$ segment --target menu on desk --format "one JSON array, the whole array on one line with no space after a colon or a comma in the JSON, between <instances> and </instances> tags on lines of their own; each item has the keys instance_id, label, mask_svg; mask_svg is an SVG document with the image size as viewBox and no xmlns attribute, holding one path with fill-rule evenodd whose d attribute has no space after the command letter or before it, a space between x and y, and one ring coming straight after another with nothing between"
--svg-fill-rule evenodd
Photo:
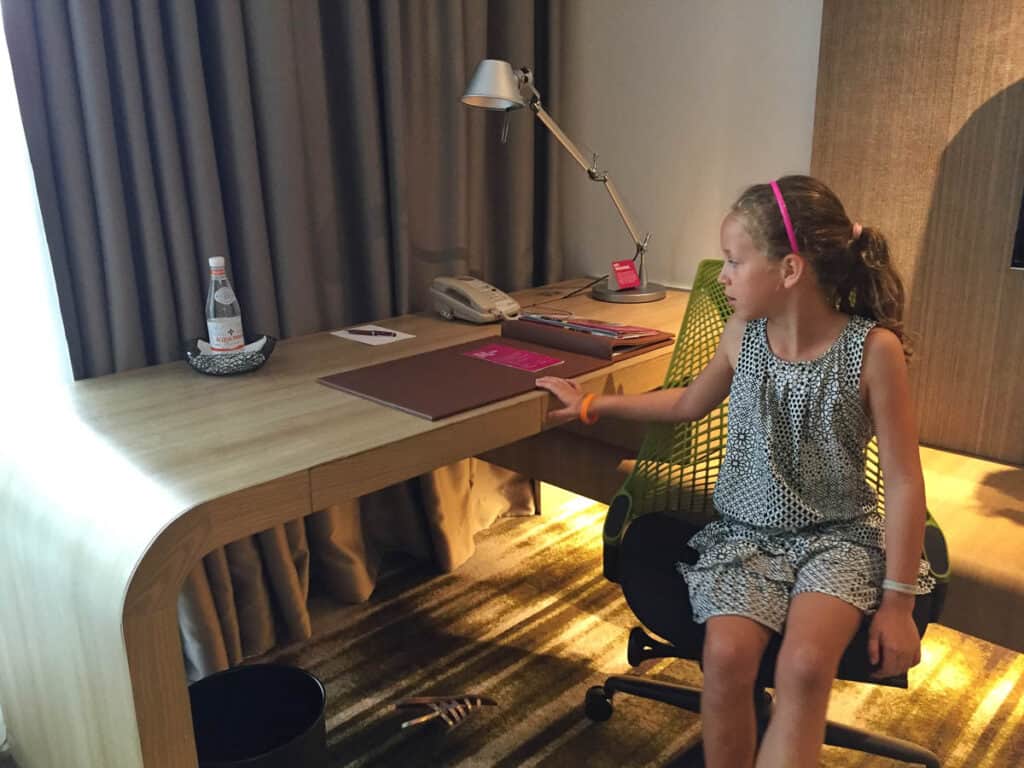
<instances>
[{"instance_id":1,"label":"menu on desk","mask_svg":"<svg viewBox=\"0 0 1024 768\"><path fill-rule=\"evenodd\" d=\"M525 371L536 372L562 364L564 360L543 354L506 345L492 343L478 348L462 352L464 355L489 362Z\"/></svg>"}]
</instances>

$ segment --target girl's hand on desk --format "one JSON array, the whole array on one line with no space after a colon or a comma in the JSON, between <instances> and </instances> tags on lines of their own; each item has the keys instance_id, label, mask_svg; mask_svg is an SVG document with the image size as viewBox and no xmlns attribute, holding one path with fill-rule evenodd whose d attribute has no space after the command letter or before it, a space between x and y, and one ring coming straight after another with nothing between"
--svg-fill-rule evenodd
<instances>
[{"instance_id":1,"label":"girl's hand on desk","mask_svg":"<svg viewBox=\"0 0 1024 768\"><path fill-rule=\"evenodd\" d=\"M556 377L539 377L535 383L537 387L548 391L561 401L564 407L547 412L547 421L566 421L579 416L582 393L578 384L573 381Z\"/></svg>"}]
</instances>

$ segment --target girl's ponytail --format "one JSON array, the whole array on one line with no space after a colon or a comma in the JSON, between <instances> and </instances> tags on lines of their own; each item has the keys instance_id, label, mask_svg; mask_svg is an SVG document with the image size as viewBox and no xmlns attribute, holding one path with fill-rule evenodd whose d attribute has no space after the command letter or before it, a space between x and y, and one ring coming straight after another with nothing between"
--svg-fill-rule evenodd
<instances>
[{"instance_id":1,"label":"girl's ponytail","mask_svg":"<svg viewBox=\"0 0 1024 768\"><path fill-rule=\"evenodd\" d=\"M903 346L905 356L909 359L911 351L903 323L905 292L901 278L892 265L887 241L879 230L854 224L852 233L858 235L851 239L847 250L846 259L849 281L840 287L837 297L840 311L865 317L875 320L880 327L887 328L895 334Z\"/></svg>"}]
</instances>

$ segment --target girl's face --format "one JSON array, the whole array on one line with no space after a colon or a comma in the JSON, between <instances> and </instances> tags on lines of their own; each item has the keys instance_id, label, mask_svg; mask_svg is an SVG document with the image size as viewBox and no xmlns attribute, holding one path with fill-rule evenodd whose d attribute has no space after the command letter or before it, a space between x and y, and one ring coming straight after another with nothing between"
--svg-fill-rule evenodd
<instances>
[{"instance_id":1,"label":"girl's face","mask_svg":"<svg viewBox=\"0 0 1024 768\"><path fill-rule=\"evenodd\" d=\"M726 297L738 316L747 321L767 316L777 304L782 286L781 262L773 260L755 246L740 217L731 213L722 222L720 235L724 264L717 281L723 285Z\"/></svg>"}]
</instances>

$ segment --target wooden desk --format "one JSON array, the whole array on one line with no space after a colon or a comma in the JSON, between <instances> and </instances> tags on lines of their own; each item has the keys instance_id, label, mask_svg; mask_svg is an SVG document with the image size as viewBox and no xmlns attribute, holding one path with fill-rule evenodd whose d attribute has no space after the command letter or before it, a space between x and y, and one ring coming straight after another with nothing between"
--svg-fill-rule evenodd
<instances>
[{"instance_id":1,"label":"wooden desk","mask_svg":"<svg viewBox=\"0 0 1024 768\"><path fill-rule=\"evenodd\" d=\"M536 391L433 423L317 384L316 377L492 335L498 327L451 323L426 314L391 319L386 325L415 334L417 339L380 347L358 345L323 333L281 342L262 371L241 377L215 378L197 374L181 362L80 382L44 401L7 402L0 461L0 699L16 757L22 768L196 766L196 758L175 607L185 575L211 550L239 538L464 458L519 441L543 431L548 394ZM651 326L676 333L687 295L672 291L666 300L652 304L618 305L595 302L584 295L557 303L579 314ZM672 347L665 347L579 378L588 391L645 391L660 385ZM578 282L520 292L517 297L524 306L560 296Z\"/></svg>"}]
</instances>

